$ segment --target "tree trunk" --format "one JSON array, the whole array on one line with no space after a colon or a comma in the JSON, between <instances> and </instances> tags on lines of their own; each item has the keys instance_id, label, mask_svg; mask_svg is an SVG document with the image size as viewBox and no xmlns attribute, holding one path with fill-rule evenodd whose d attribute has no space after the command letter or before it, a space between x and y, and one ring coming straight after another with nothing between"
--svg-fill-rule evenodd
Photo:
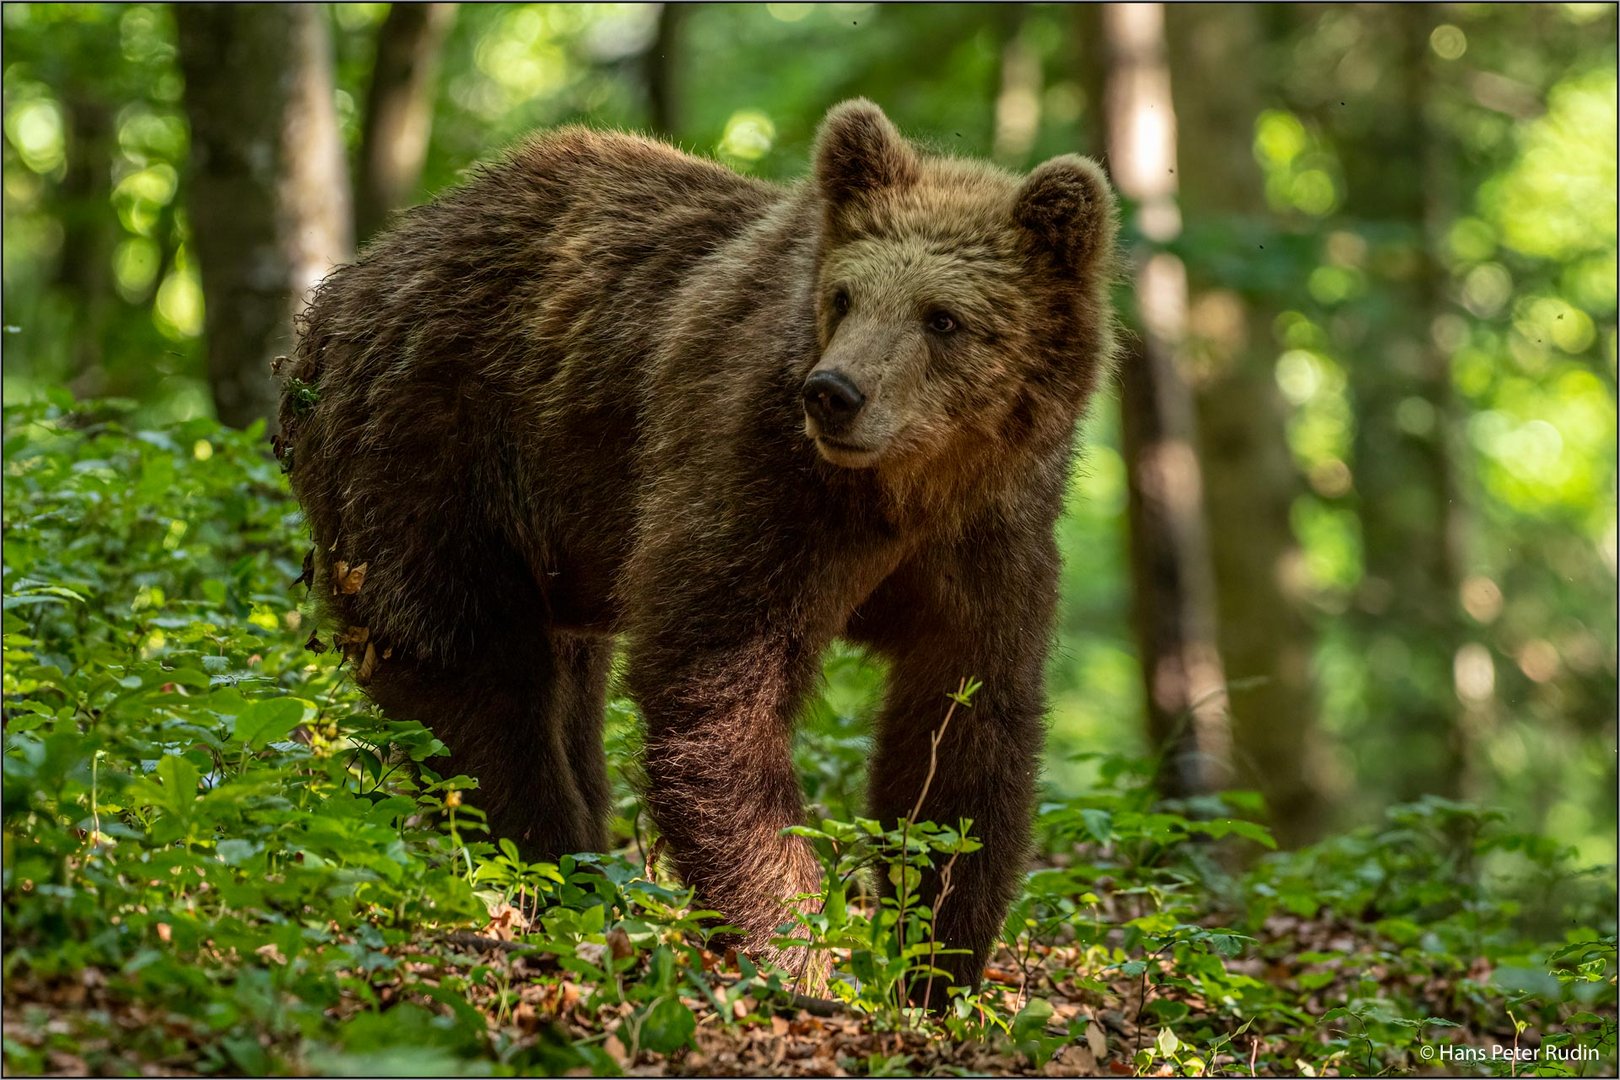
<instances>
[{"instance_id":1,"label":"tree trunk","mask_svg":"<svg viewBox=\"0 0 1620 1080\"><path fill-rule=\"evenodd\" d=\"M220 420L237 427L274 416L276 396L269 369L271 358L290 349L293 318L320 277L353 252L347 170L335 116L331 48L325 12L315 5L179 4L175 8L192 141L187 208L203 285L208 378Z\"/></svg>"},{"instance_id":2,"label":"tree trunk","mask_svg":"<svg viewBox=\"0 0 1620 1080\"><path fill-rule=\"evenodd\" d=\"M1039 132L1043 74L1040 55L1024 33L1028 5L1021 3L1004 3L999 8L999 23L1003 34L998 61L998 81L994 117L993 156L997 162L1016 168L1025 167Z\"/></svg>"},{"instance_id":3,"label":"tree trunk","mask_svg":"<svg viewBox=\"0 0 1620 1080\"><path fill-rule=\"evenodd\" d=\"M378 32L376 54L367 96L355 196L355 228L360 241L369 238L383 225L391 211L409 204L420 179L431 129L436 74L442 45L455 16L455 3L407 3L395 2Z\"/></svg>"},{"instance_id":4,"label":"tree trunk","mask_svg":"<svg viewBox=\"0 0 1620 1080\"><path fill-rule=\"evenodd\" d=\"M103 337L113 297L112 248L117 219L111 201L112 153L117 140L113 110L97 95L72 79L64 90L63 104L68 120L65 170L61 185L63 238L55 283L67 291L79 315L73 330L68 382L82 398L106 393L106 374L103 361Z\"/></svg>"},{"instance_id":5,"label":"tree trunk","mask_svg":"<svg viewBox=\"0 0 1620 1080\"><path fill-rule=\"evenodd\" d=\"M678 134L679 117L677 84L679 75L679 44L680 30L687 14L687 4L666 2L660 5L654 38L643 58L644 72L648 102L649 123L654 134L667 138L675 138Z\"/></svg>"},{"instance_id":6,"label":"tree trunk","mask_svg":"<svg viewBox=\"0 0 1620 1080\"><path fill-rule=\"evenodd\" d=\"M1324 781L1311 674L1313 632L1306 618L1300 577L1303 555L1291 529L1290 509L1302 486L1287 442L1284 405L1274 377L1273 311L1259 298L1199 278L1194 266L1188 343L1197 356L1196 392L1200 457L1206 466L1206 507L1219 617L1218 639L1229 682L1236 782L1264 794L1278 838L1294 846L1316 838L1322 825ZM1181 203L1191 221L1259 222L1267 215L1262 176L1250 148L1264 93L1258 59L1262 41L1257 12L1250 6L1192 7L1174 8L1168 20L1177 84L1179 175L1185 177Z\"/></svg>"},{"instance_id":7,"label":"tree trunk","mask_svg":"<svg viewBox=\"0 0 1620 1080\"><path fill-rule=\"evenodd\" d=\"M1122 432L1129 493L1129 518L1135 631L1146 692L1148 735L1163 756L1160 783L1167 796L1197 795L1225 788L1230 780L1230 735L1222 665L1215 638L1214 592L1203 513L1203 487L1192 398L1176 359L1184 343L1188 283L1181 261L1161 248L1180 234L1175 167L1175 121L1165 43L1163 6L1158 4L1110 4L1100 10L1105 79L1103 123L1107 162L1120 193L1136 207L1136 228L1143 238L1131 264L1140 327L1130 338L1122 370Z\"/></svg>"},{"instance_id":8,"label":"tree trunk","mask_svg":"<svg viewBox=\"0 0 1620 1080\"><path fill-rule=\"evenodd\" d=\"M1348 372L1357 421L1350 463L1362 530L1364 574L1354 605L1367 656L1366 709L1377 724L1377 754L1390 760L1397 799L1428 793L1462 794L1468 753L1454 685L1454 663L1462 638L1458 606L1463 516L1454 481L1451 441L1455 436L1448 359L1433 342L1431 322L1439 312L1446 274L1434 255L1435 232L1445 188L1443 132L1427 121L1425 107L1430 95L1429 34L1441 19L1430 4L1369 9L1366 18L1389 65L1377 107L1360 111L1361 127L1346 133L1347 213L1363 225L1372 239L1371 293L1353 324L1362 337Z\"/></svg>"}]
</instances>

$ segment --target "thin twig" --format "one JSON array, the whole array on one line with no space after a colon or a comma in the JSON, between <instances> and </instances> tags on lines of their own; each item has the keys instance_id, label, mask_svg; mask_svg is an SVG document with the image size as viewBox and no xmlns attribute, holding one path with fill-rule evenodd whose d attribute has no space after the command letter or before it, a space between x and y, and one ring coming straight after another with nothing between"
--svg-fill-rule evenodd
<instances>
[{"instance_id":1,"label":"thin twig","mask_svg":"<svg viewBox=\"0 0 1620 1080\"><path fill-rule=\"evenodd\" d=\"M452 932L444 935L442 939L448 944L485 951L494 950L519 953L536 953L546 951L532 944L495 938L468 932Z\"/></svg>"},{"instance_id":2,"label":"thin twig","mask_svg":"<svg viewBox=\"0 0 1620 1080\"><path fill-rule=\"evenodd\" d=\"M789 997L788 1008L795 1011L803 1011L819 1017L832 1017L850 1012L843 1003L832 999L820 998L797 992L793 992Z\"/></svg>"},{"instance_id":3,"label":"thin twig","mask_svg":"<svg viewBox=\"0 0 1620 1080\"><path fill-rule=\"evenodd\" d=\"M934 969L937 949L937 925L940 911L953 889L952 873L961 851L956 851L940 872L940 889L935 901L930 925L929 956L928 967ZM929 1008L934 978L931 973L925 988L922 1007L925 1011Z\"/></svg>"},{"instance_id":4,"label":"thin twig","mask_svg":"<svg viewBox=\"0 0 1620 1080\"><path fill-rule=\"evenodd\" d=\"M966 694L967 680L965 676L960 682L956 695L951 697L951 703L941 724L931 736L930 756L928 769L921 790L907 820L908 827L919 816L937 769L937 751L962 696Z\"/></svg>"},{"instance_id":5,"label":"thin twig","mask_svg":"<svg viewBox=\"0 0 1620 1080\"><path fill-rule=\"evenodd\" d=\"M1142 1019L1149 996L1150 987L1149 982L1151 967L1145 965L1141 978L1141 987L1138 1008L1136 1012L1134 1022L1136 1029L1136 1037L1133 1054L1142 1048ZM1152 961L1156 964L1168 950L1172 949L1176 942L1170 942L1151 954ZM1153 985L1152 989L1157 991L1157 986Z\"/></svg>"},{"instance_id":6,"label":"thin twig","mask_svg":"<svg viewBox=\"0 0 1620 1080\"><path fill-rule=\"evenodd\" d=\"M909 831L921 812L937 770L938 749L959 704L967 691L968 678L963 677L940 726L931 734L929 765L915 804L902 823L902 849L900 853L902 864L897 913L897 929L899 946L902 954L905 950L905 920L908 895L906 868L909 858ZM925 992L925 998L931 990L932 980L930 976L929 990Z\"/></svg>"}]
</instances>

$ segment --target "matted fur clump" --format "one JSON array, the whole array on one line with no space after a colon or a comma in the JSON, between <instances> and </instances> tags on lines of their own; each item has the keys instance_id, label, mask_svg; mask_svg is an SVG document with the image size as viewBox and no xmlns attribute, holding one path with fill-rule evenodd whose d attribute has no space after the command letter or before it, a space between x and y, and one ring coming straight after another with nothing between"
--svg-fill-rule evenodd
<instances>
[{"instance_id":1,"label":"matted fur clump","mask_svg":"<svg viewBox=\"0 0 1620 1080\"><path fill-rule=\"evenodd\" d=\"M869 101L832 109L818 134L812 178L786 187L758 181L644 138L571 128L540 136L429 204L411 211L317 290L285 377L281 449L316 543L312 579L369 692L389 716L424 721L453 749L452 770L475 775L493 829L532 856L603 847L610 794L600 730L614 637L627 639L628 684L646 719L647 804L685 878L765 955L787 898L817 887L817 864L803 841L780 834L800 818L801 796L789 753L794 720L827 645L840 636L884 655L892 673L877 727L870 782L873 816L894 823L909 813L923 788L932 735L964 676L984 685L947 728L921 818L950 823L969 817L983 850L960 859L935 928L958 980L976 982L1027 859L1059 562L1053 538L1081 416L1114 353L1107 295L1116 225L1113 199L1097 166L1060 156L1021 178L986 164L918 152Z\"/></svg>"}]
</instances>

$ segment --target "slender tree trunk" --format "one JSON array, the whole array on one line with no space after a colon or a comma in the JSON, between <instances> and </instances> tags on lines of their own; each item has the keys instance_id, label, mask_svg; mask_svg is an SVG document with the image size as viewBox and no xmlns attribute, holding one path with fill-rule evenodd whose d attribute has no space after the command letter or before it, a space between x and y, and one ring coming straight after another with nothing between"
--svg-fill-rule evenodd
<instances>
[{"instance_id":1,"label":"slender tree trunk","mask_svg":"<svg viewBox=\"0 0 1620 1080\"><path fill-rule=\"evenodd\" d=\"M56 278L57 285L68 292L81 317L73 329L68 380L78 395L89 397L105 392L106 374L103 362L103 336L112 299L112 243L117 220L110 200L112 155L116 134L113 110L96 95L73 80L65 90L63 103L68 117L65 173L61 184L63 237Z\"/></svg>"},{"instance_id":2,"label":"slender tree trunk","mask_svg":"<svg viewBox=\"0 0 1620 1080\"><path fill-rule=\"evenodd\" d=\"M1028 5L1021 3L1005 3L999 9L1003 34L999 57L999 74L994 116L993 155L997 161L1012 167L1021 167L1026 164L1039 132L1042 93L1044 89L1041 58L1024 33Z\"/></svg>"},{"instance_id":3,"label":"slender tree trunk","mask_svg":"<svg viewBox=\"0 0 1620 1080\"><path fill-rule=\"evenodd\" d=\"M1140 330L1132 337L1122 369L1122 430L1129 491L1129 516L1135 629L1146 694L1148 734L1164 756L1160 782L1166 794L1180 796L1206 793L1226 786L1230 778L1230 734L1222 665L1215 638L1214 592L1203 512L1203 486L1192 397L1176 360L1184 344L1187 296L1186 272L1179 259L1161 249L1181 232L1175 171L1175 117L1171 96L1162 4L1109 4L1100 13L1105 79L1103 127L1107 161L1119 191L1136 209L1135 225L1142 238L1131 266Z\"/></svg>"},{"instance_id":4,"label":"slender tree trunk","mask_svg":"<svg viewBox=\"0 0 1620 1080\"><path fill-rule=\"evenodd\" d=\"M348 175L334 110L331 46L324 9L314 5L180 4L175 7L192 140L188 198L191 243L198 257L204 293L207 369L218 416L235 427L275 416L275 393L268 366L272 358L290 348L293 319L311 289L332 266L352 254Z\"/></svg>"},{"instance_id":5,"label":"slender tree trunk","mask_svg":"<svg viewBox=\"0 0 1620 1080\"><path fill-rule=\"evenodd\" d=\"M437 68L442 46L455 16L456 4L395 2L378 32L376 55L368 91L355 195L355 229L360 241L369 238L382 226L390 212L409 204L421 175L431 128Z\"/></svg>"},{"instance_id":6,"label":"slender tree trunk","mask_svg":"<svg viewBox=\"0 0 1620 1080\"><path fill-rule=\"evenodd\" d=\"M687 4L666 2L660 5L654 38L643 58L643 66L648 102L649 123L654 134L669 138L678 136L680 118L678 97L680 32L687 15Z\"/></svg>"},{"instance_id":7,"label":"slender tree trunk","mask_svg":"<svg viewBox=\"0 0 1620 1080\"><path fill-rule=\"evenodd\" d=\"M1272 321L1276 313L1259 299L1199 278L1194 268L1188 344L1197 356L1196 390L1200 456L1206 467L1206 508L1215 578L1219 644L1230 686L1236 782L1265 795L1276 833L1285 843L1300 844L1317 837L1322 824L1324 788L1312 677L1312 630L1305 616L1300 569L1303 555L1291 529L1290 506L1303 487L1287 443L1284 405L1275 381ZM1260 221L1267 213L1260 171L1250 149L1263 98L1260 63L1262 39L1256 10L1246 5L1174 7L1168 19L1175 74L1182 204L1190 220Z\"/></svg>"},{"instance_id":8,"label":"slender tree trunk","mask_svg":"<svg viewBox=\"0 0 1620 1080\"><path fill-rule=\"evenodd\" d=\"M1441 20L1433 5L1415 4L1370 10L1366 17L1390 65L1374 117L1345 139L1355 150L1346 156L1348 214L1368 225L1373 239L1371 294L1358 311L1356 329L1362 336L1348 369L1357 422L1350 463L1362 530L1364 575L1354 606L1368 657L1365 706L1380 730L1378 752L1391 760L1396 797L1463 793L1469 745L1454 685L1454 663L1463 638L1458 608L1463 517L1453 472L1454 421L1448 360L1433 341L1431 326L1442 302L1446 274L1434 254L1436 224L1445 190L1443 133L1428 122L1425 110L1430 96L1429 34Z\"/></svg>"}]
</instances>

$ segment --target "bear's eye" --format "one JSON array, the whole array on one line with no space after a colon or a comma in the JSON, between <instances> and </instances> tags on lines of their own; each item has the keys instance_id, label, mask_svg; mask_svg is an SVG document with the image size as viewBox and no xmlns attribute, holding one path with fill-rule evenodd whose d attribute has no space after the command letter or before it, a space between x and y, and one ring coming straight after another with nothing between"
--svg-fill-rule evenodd
<instances>
[{"instance_id":1,"label":"bear's eye","mask_svg":"<svg viewBox=\"0 0 1620 1080\"><path fill-rule=\"evenodd\" d=\"M850 309L851 303L850 296L845 289L839 288L834 293L832 299L832 307L836 314L840 316L846 315Z\"/></svg>"},{"instance_id":2,"label":"bear's eye","mask_svg":"<svg viewBox=\"0 0 1620 1080\"><path fill-rule=\"evenodd\" d=\"M929 329L936 334L945 335L952 334L957 330L959 325L957 321L950 313L943 311L937 311L929 316L927 324Z\"/></svg>"}]
</instances>

